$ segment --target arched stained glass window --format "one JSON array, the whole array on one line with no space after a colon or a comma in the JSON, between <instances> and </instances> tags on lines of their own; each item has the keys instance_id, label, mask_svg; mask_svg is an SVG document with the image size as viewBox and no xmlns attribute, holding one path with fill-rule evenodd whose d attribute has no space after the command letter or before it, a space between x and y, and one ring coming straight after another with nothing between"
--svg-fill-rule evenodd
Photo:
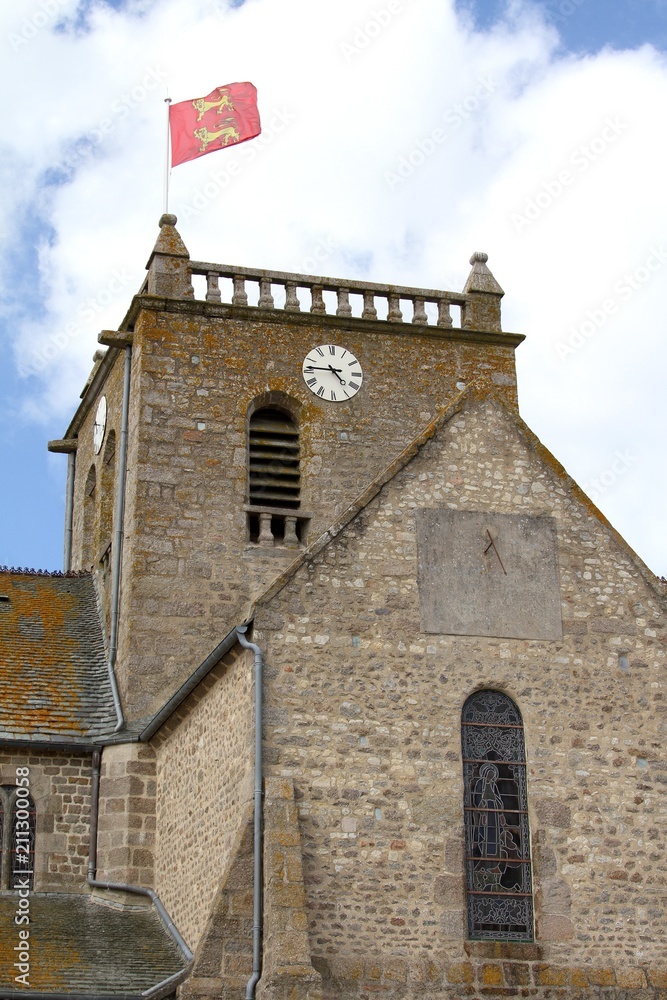
<instances>
[{"instance_id":1,"label":"arched stained glass window","mask_svg":"<svg viewBox=\"0 0 667 1000\"><path fill-rule=\"evenodd\" d=\"M533 941L533 913L530 844L527 804L525 750L522 718L518 709L510 698L497 691L485 690L474 693L465 703L462 714L462 745L463 753L467 904L469 937L475 939Z\"/></svg>"}]
</instances>

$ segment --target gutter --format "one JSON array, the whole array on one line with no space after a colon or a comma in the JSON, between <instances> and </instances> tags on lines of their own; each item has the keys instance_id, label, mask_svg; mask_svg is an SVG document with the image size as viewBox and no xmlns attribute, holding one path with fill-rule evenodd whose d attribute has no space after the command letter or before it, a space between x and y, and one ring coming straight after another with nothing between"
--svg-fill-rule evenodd
<instances>
[{"instance_id":1,"label":"gutter","mask_svg":"<svg viewBox=\"0 0 667 1000\"><path fill-rule=\"evenodd\" d=\"M72 538L73 534L73 507L74 493L76 452L71 450L68 454L66 491L65 526L64 551L63 568L66 573L71 571Z\"/></svg>"},{"instance_id":2,"label":"gutter","mask_svg":"<svg viewBox=\"0 0 667 1000\"><path fill-rule=\"evenodd\" d=\"M253 957L252 974L246 986L246 1000L254 1000L256 986L261 976L262 968L262 832L262 788L263 780L262 757L263 683L263 659L259 646L248 641L245 636L248 626L244 625L235 629L238 640L242 647L254 651L255 695L255 749L254 772L254 842L253 879Z\"/></svg>"},{"instance_id":3,"label":"gutter","mask_svg":"<svg viewBox=\"0 0 667 1000\"><path fill-rule=\"evenodd\" d=\"M117 654L122 545L124 532L123 527L125 503L125 486L127 463L127 445L129 414L129 403L132 348L129 344L125 347L125 352L119 462L115 518L116 528L113 555L112 588L110 626L110 643L108 669L114 704L118 721L115 729L116 733L124 727L124 718L114 670Z\"/></svg>"},{"instance_id":4,"label":"gutter","mask_svg":"<svg viewBox=\"0 0 667 1000\"><path fill-rule=\"evenodd\" d=\"M177 709L205 676L213 669L222 657L226 653L233 647L239 638L239 629L245 630L248 626L242 626L231 630L212 651L150 721L139 735L138 739L142 742L148 742L157 731Z\"/></svg>"},{"instance_id":5,"label":"gutter","mask_svg":"<svg viewBox=\"0 0 667 1000\"><path fill-rule=\"evenodd\" d=\"M185 969L171 976L147 990L140 993L127 994L107 993L77 993L73 992L63 993L57 993L39 992L30 990L14 991L2 991L2 1000L25 1000L25 998L34 998L34 1000L160 1000L173 995L175 989L185 977L190 969Z\"/></svg>"}]
</instances>

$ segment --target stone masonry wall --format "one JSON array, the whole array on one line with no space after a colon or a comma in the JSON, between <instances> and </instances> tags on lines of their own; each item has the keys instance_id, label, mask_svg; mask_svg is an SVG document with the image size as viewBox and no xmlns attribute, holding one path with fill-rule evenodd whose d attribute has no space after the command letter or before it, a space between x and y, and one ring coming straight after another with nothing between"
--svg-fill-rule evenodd
<instances>
[{"instance_id":1,"label":"stone masonry wall","mask_svg":"<svg viewBox=\"0 0 667 1000\"><path fill-rule=\"evenodd\" d=\"M3 750L0 754L0 785L16 786L16 768L28 768L29 790L35 803L36 817L35 891L75 891L85 885L89 843L91 760L90 755L35 752L24 750L11 751Z\"/></svg>"},{"instance_id":2,"label":"stone masonry wall","mask_svg":"<svg viewBox=\"0 0 667 1000\"><path fill-rule=\"evenodd\" d=\"M107 537L101 538L101 510L106 501L102 496L102 484L105 479L112 479L112 511L115 498L115 489L121 421L123 374L123 356L121 352L104 386L94 399L85 422L78 436L78 444L76 453L73 516L72 568L100 571L100 560L108 542ZM94 500L95 515L92 540L85 537L84 528L85 486L91 467L95 468L97 485ZM107 418L105 434L99 454L95 455L93 443L93 426L99 401L103 395L107 400ZM112 431L116 437L116 451L112 477L105 477L103 464L107 442ZM92 559L87 558L84 553L91 553Z\"/></svg>"},{"instance_id":3,"label":"stone masonry wall","mask_svg":"<svg viewBox=\"0 0 667 1000\"><path fill-rule=\"evenodd\" d=\"M248 804L253 798L253 698L252 657L229 652L153 738L157 764L157 786L156 891L191 949L195 951L207 922L214 897L231 861L231 852Z\"/></svg>"},{"instance_id":4,"label":"stone masonry wall","mask_svg":"<svg viewBox=\"0 0 667 1000\"><path fill-rule=\"evenodd\" d=\"M217 317L202 303L201 315L143 310L136 321L133 351L132 416L120 647L117 673L128 718L144 717L161 705L165 691L173 692L229 628L243 620L251 599L293 559L295 551L277 546L269 551L248 543L246 521L246 438L249 406L281 403L292 408L301 428L302 510L313 514L308 537L315 538L394 456L398 454L456 391L456 383L477 378L494 385L510 406L517 404L513 345L458 340L448 334L426 336L408 327L379 323L347 330L304 316L285 322L284 313L276 315L276 322ZM339 342L355 353L364 367L364 388L351 401L333 405L320 402L305 385L301 372L304 356L315 344Z\"/></svg>"},{"instance_id":5,"label":"stone masonry wall","mask_svg":"<svg viewBox=\"0 0 667 1000\"><path fill-rule=\"evenodd\" d=\"M267 678L266 752L272 774L293 779L301 823L313 963L323 977L326 997L387 996L405 997L503 994L509 990L568 996L666 987L667 855L664 669L666 632L659 588L620 542L495 403L473 401L450 420L374 501L257 613L255 639L265 650ZM432 507L545 515L556 518L564 638L546 641L426 634L421 631L416 558L415 510ZM524 716L536 915L536 944L499 945L466 941L460 717L462 705L471 692L489 686L512 696Z\"/></svg>"},{"instance_id":6,"label":"stone masonry wall","mask_svg":"<svg viewBox=\"0 0 667 1000\"><path fill-rule=\"evenodd\" d=\"M104 748L101 761L97 853L97 878L102 881L120 882L153 887L154 881L156 806L156 763L153 748L144 744L130 743Z\"/></svg>"}]
</instances>

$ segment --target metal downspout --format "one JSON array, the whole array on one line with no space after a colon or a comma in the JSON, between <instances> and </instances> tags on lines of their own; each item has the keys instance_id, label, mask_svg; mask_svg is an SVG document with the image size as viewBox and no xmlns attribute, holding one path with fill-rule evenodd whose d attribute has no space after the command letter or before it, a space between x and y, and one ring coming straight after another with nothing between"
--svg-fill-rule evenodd
<instances>
[{"instance_id":1,"label":"metal downspout","mask_svg":"<svg viewBox=\"0 0 667 1000\"><path fill-rule=\"evenodd\" d=\"M191 962L194 957L154 890L148 888L121 883L114 883L97 880L97 843L99 808L99 794L101 755L99 751L93 752L92 769L90 831L87 882L91 887L128 892L146 896L150 898L168 932L177 945L187 963ZM176 974L141 995L150 996L166 983L185 973L186 969Z\"/></svg>"},{"instance_id":2,"label":"metal downspout","mask_svg":"<svg viewBox=\"0 0 667 1000\"><path fill-rule=\"evenodd\" d=\"M255 712L254 805L254 857L253 880L253 958L252 975L246 986L246 1000L253 1000L257 983L261 977L262 955L262 788L263 780L262 757L262 730L263 708L262 694L263 674L263 663L261 650L257 645L248 641L244 636L248 626L239 626L236 630L241 646L254 652Z\"/></svg>"},{"instance_id":3,"label":"metal downspout","mask_svg":"<svg viewBox=\"0 0 667 1000\"><path fill-rule=\"evenodd\" d=\"M114 669L117 655L120 591L121 561L124 529L125 486L127 459L127 448L132 347L128 344L125 349L125 356L118 474L115 517L116 528L113 550L112 591L110 629L110 642L108 667L117 719L116 732L124 727L124 719Z\"/></svg>"},{"instance_id":4,"label":"metal downspout","mask_svg":"<svg viewBox=\"0 0 667 1000\"><path fill-rule=\"evenodd\" d=\"M72 540L73 530L73 505L75 474L75 466L76 452L71 450L68 454L66 490L65 527L63 568L66 573L71 570Z\"/></svg>"}]
</instances>

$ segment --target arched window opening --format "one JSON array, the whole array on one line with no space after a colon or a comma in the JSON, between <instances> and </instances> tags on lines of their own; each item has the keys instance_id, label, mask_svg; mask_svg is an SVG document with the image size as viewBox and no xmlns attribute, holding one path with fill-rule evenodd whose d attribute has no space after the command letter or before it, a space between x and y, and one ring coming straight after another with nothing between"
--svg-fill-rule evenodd
<instances>
[{"instance_id":1,"label":"arched window opening","mask_svg":"<svg viewBox=\"0 0 667 1000\"><path fill-rule=\"evenodd\" d=\"M288 414L272 408L262 408L250 417L249 432L248 497L250 504L285 509L297 509L300 504L299 439L298 427Z\"/></svg>"},{"instance_id":2,"label":"arched window opening","mask_svg":"<svg viewBox=\"0 0 667 1000\"><path fill-rule=\"evenodd\" d=\"M81 550L82 554L82 567L90 568L95 557L94 549L95 543L95 514L97 483L96 467L92 465L89 471L84 488L83 519L83 533Z\"/></svg>"},{"instance_id":3,"label":"arched window opening","mask_svg":"<svg viewBox=\"0 0 667 1000\"><path fill-rule=\"evenodd\" d=\"M0 792L0 889L34 889L36 825L36 813L34 801L25 788L12 786L2 786Z\"/></svg>"},{"instance_id":4,"label":"arched window opening","mask_svg":"<svg viewBox=\"0 0 667 1000\"><path fill-rule=\"evenodd\" d=\"M248 502L246 507L249 542L262 546L296 547L304 543L308 516L301 511L300 449L298 427L294 418L285 410L274 407L263 407L251 414L248 427Z\"/></svg>"},{"instance_id":5,"label":"arched window opening","mask_svg":"<svg viewBox=\"0 0 667 1000\"><path fill-rule=\"evenodd\" d=\"M533 941L533 904L527 798L525 748L522 719L518 708L509 697L497 691L485 690L474 693L465 703L462 714L467 907L469 937L475 939Z\"/></svg>"},{"instance_id":6,"label":"arched window opening","mask_svg":"<svg viewBox=\"0 0 667 1000\"><path fill-rule=\"evenodd\" d=\"M114 430L109 432L102 461L100 481L100 502L99 539L96 556L108 562L108 552L111 542L113 518L116 438Z\"/></svg>"}]
</instances>

